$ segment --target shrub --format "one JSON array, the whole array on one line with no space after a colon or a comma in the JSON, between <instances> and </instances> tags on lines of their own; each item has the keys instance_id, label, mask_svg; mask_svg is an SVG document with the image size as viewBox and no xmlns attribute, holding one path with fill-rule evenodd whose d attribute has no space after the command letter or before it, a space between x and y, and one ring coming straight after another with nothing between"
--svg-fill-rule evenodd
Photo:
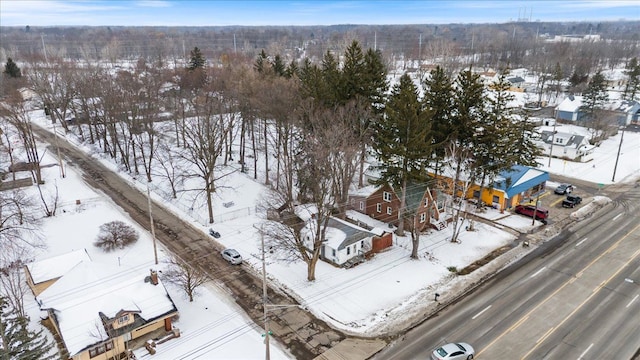
<instances>
[{"instance_id":1,"label":"shrub","mask_svg":"<svg viewBox=\"0 0 640 360\"><path fill-rule=\"evenodd\" d=\"M134 243L138 240L139 236L138 234L132 226L128 225L121 221L111 221L100 226L100 231L94 244L96 246L101 248L107 252L113 251L117 248L121 249L129 245Z\"/></svg>"}]
</instances>

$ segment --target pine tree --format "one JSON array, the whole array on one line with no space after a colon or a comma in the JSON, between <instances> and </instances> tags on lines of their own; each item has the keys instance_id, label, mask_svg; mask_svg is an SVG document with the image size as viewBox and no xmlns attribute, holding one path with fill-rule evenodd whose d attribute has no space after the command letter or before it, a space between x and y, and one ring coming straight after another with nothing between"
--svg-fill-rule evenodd
<instances>
[{"instance_id":1,"label":"pine tree","mask_svg":"<svg viewBox=\"0 0 640 360\"><path fill-rule=\"evenodd\" d=\"M607 87L604 76L602 74L599 70L591 79L586 90L583 95L583 104L581 108L584 115L584 119L589 125L589 126L595 130L601 130L601 120L598 113L604 106L608 99Z\"/></svg>"},{"instance_id":2,"label":"pine tree","mask_svg":"<svg viewBox=\"0 0 640 360\"><path fill-rule=\"evenodd\" d=\"M424 106L432 112L432 130L434 142L437 146L434 150L436 155L434 165L438 173L440 162L445 158L445 150L444 145L452 132L452 114L454 113L453 92L453 86L452 81L440 66L437 66L423 82L424 92L424 98L423 102Z\"/></svg>"},{"instance_id":3,"label":"pine tree","mask_svg":"<svg viewBox=\"0 0 640 360\"><path fill-rule=\"evenodd\" d=\"M4 297L0 296L0 337L1 341L0 352L0 359L31 359L46 360L59 358L54 350L54 345L47 339L42 330L35 332L28 329L28 318L17 315L15 311L10 309Z\"/></svg>"},{"instance_id":4,"label":"pine tree","mask_svg":"<svg viewBox=\"0 0 640 360\"><path fill-rule=\"evenodd\" d=\"M354 40L346 50L344 56L345 59L341 74L340 100L344 103L355 98L355 97L364 95L364 56L361 48L358 42Z\"/></svg>"},{"instance_id":5,"label":"pine tree","mask_svg":"<svg viewBox=\"0 0 640 360\"><path fill-rule=\"evenodd\" d=\"M556 64L552 74L552 78L554 82L555 92L555 96L557 99L562 88L561 82L564 77L564 76L560 62L556 63Z\"/></svg>"},{"instance_id":6,"label":"pine tree","mask_svg":"<svg viewBox=\"0 0 640 360\"><path fill-rule=\"evenodd\" d=\"M9 57L5 65L5 70L2 72L12 78L17 78L21 77L21 70L13 60L13 59Z\"/></svg>"},{"instance_id":7,"label":"pine tree","mask_svg":"<svg viewBox=\"0 0 640 360\"><path fill-rule=\"evenodd\" d=\"M188 67L189 70L202 69L204 68L205 64L205 59L201 51L198 47L194 47L190 54L191 56Z\"/></svg>"},{"instance_id":8,"label":"pine tree","mask_svg":"<svg viewBox=\"0 0 640 360\"><path fill-rule=\"evenodd\" d=\"M268 57L263 48L260 53L258 55L256 59L256 61L254 65L254 69L259 73L264 73L266 69L264 64L268 61Z\"/></svg>"},{"instance_id":9,"label":"pine tree","mask_svg":"<svg viewBox=\"0 0 640 360\"><path fill-rule=\"evenodd\" d=\"M424 158L431 158L432 148L432 142L430 130L431 122L431 114L420 102L417 88L408 74L404 74L393 88L385 109L385 115L375 126L373 147L377 158L380 163L381 174L377 184L389 184L393 187L400 190L401 203L399 213L400 222L398 228L398 233L402 234L404 230L404 225L407 184L415 181L420 182L425 180Z\"/></svg>"},{"instance_id":10,"label":"pine tree","mask_svg":"<svg viewBox=\"0 0 640 360\"><path fill-rule=\"evenodd\" d=\"M281 56L278 54L276 54L271 65L273 73L277 76L285 76L286 71L286 67Z\"/></svg>"},{"instance_id":11,"label":"pine tree","mask_svg":"<svg viewBox=\"0 0 640 360\"><path fill-rule=\"evenodd\" d=\"M630 60L626 66L625 74L626 74L628 78L624 93L624 98L628 100L636 100L636 95L640 95L640 65L636 56Z\"/></svg>"}]
</instances>

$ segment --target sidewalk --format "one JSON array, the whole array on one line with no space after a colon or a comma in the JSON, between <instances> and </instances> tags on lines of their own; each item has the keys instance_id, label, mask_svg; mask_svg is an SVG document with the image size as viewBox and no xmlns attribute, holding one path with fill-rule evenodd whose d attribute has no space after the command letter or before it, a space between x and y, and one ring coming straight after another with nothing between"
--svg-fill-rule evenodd
<instances>
[{"instance_id":1,"label":"sidewalk","mask_svg":"<svg viewBox=\"0 0 640 360\"><path fill-rule=\"evenodd\" d=\"M367 339L347 338L315 358L314 360L342 360L346 359L353 360L365 360L370 358L375 354L384 348L387 344L384 340L376 339Z\"/></svg>"}]
</instances>

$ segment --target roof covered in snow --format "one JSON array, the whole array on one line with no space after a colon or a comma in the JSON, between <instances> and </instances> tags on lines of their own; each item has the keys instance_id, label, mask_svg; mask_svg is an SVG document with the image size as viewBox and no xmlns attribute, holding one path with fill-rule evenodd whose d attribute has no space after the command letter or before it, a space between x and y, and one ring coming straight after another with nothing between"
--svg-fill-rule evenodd
<instances>
[{"instance_id":1,"label":"roof covered in snow","mask_svg":"<svg viewBox=\"0 0 640 360\"><path fill-rule=\"evenodd\" d=\"M150 322L177 310L161 281L155 286L146 279L150 274L150 270L132 269L92 262L83 261L74 267L37 297L41 310L52 310L69 353L73 356L108 338L101 316L102 315L113 319L120 311L135 312L137 317L144 322Z\"/></svg>"},{"instance_id":2,"label":"roof covered in snow","mask_svg":"<svg viewBox=\"0 0 640 360\"><path fill-rule=\"evenodd\" d=\"M44 282L61 277L71 269L83 261L92 261L85 249L81 249L75 251L52 257L39 261L28 264L27 267L34 284L38 284Z\"/></svg>"}]
</instances>

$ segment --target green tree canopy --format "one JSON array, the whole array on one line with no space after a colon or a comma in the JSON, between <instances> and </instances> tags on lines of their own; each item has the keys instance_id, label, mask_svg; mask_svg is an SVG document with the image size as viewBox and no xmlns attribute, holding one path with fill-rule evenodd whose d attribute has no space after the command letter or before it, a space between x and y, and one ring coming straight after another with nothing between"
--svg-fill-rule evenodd
<instances>
[{"instance_id":1,"label":"green tree canopy","mask_svg":"<svg viewBox=\"0 0 640 360\"><path fill-rule=\"evenodd\" d=\"M188 66L188 70L202 69L205 67L205 63L206 61L201 51L198 47L194 47L194 48L190 53L191 57Z\"/></svg>"},{"instance_id":2,"label":"green tree canopy","mask_svg":"<svg viewBox=\"0 0 640 360\"><path fill-rule=\"evenodd\" d=\"M3 73L8 75L9 77L14 78L18 78L22 76L20 68L17 65L10 56L7 60Z\"/></svg>"}]
</instances>

